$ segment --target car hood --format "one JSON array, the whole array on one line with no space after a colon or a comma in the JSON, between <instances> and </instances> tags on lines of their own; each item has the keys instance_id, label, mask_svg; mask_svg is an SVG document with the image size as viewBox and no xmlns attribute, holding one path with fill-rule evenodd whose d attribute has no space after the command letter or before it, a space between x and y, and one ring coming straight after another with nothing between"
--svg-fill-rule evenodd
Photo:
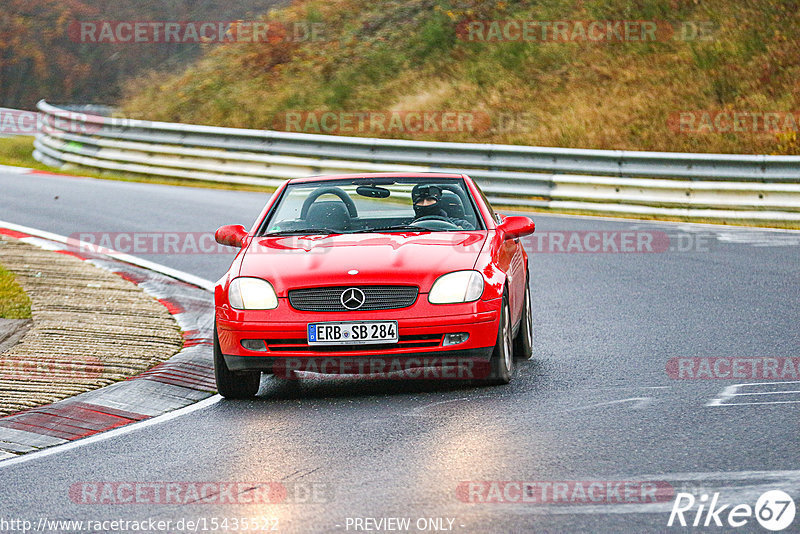
<instances>
[{"instance_id":1,"label":"car hood","mask_svg":"<svg viewBox=\"0 0 800 534\"><path fill-rule=\"evenodd\" d=\"M486 238L486 231L465 232L404 233L313 236L278 236L254 238L248 246L241 263L240 276L255 276L271 281L280 297L286 296L287 290L304 287L350 285L390 284L419 286L421 292L427 292L437 277L448 272L473 268Z\"/></svg>"}]
</instances>

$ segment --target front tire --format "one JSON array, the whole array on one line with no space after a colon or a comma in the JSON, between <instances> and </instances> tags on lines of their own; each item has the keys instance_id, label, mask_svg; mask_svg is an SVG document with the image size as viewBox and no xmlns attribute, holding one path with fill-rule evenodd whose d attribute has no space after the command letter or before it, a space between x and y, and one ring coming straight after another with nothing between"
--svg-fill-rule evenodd
<instances>
[{"instance_id":1,"label":"front tire","mask_svg":"<svg viewBox=\"0 0 800 534\"><path fill-rule=\"evenodd\" d=\"M259 371L244 371L234 372L229 370L224 360L220 347L216 324L216 321L214 325L213 353L215 376L216 383L219 394L228 399L238 399L251 398L255 396L259 390L261 374Z\"/></svg>"},{"instance_id":2,"label":"front tire","mask_svg":"<svg viewBox=\"0 0 800 534\"><path fill-rule=\"evenodd\" d=\"M530 289L526 281L525 292L525 297L520 325L514 344L514 358L518 360L527 360L532 357L533 349L533 330Z\"/></svg>"},{"instance_id":3,"label":"front tire","mask_svg":"<svg viewBox=\"0 0 800 534\"><path fill-rule=\"evenodd\" d=\"M504 294L502 301L497 340L490 362L490 372L488 380L488 384L497 385L508 384L513 376L515 368L515 364L513 354L513 346L511 321L507 295Z\"/></svg>"}]
</instances>

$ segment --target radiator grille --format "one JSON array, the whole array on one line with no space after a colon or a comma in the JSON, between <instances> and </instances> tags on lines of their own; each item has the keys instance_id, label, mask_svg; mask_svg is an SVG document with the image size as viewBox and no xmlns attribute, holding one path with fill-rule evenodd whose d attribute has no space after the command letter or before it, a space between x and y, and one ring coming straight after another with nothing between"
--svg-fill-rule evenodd
<instances>
[{"instance_id":1,"label":"radiator grille","mask_svg":"<svg viewBox=\"0 0 800 534\"><path fill-rule=\"evenodd\" d=\"M419 288L411 286L342 286L334 287L306 288L288 291L289 301L293 308L302 311L331 312L338 312L351 311L342 304L341 296L345 291L354 287L364 293L364 303L356 311L364 311L397 309L411 306L416 300Z\"/></svg>"}]
</instances>

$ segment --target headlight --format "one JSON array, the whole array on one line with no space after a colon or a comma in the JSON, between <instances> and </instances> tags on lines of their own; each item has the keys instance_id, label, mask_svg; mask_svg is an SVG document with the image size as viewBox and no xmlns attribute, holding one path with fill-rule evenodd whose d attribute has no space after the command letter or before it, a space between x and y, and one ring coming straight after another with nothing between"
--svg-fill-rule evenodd
<instances>
[{"instance_id":1,"label":"headlight","mask_svg":"<svg viewBox=\"0 0 800 534\"><path fill-rule=\"evenodd\" d=\"M267 310L277 308L278 304L277 296L272 285L268 282L259 278L245 277L241 277L233 280L230 285L228 292L229 301L232 307L236 309L259 310Z\"/></svg>"},{"instance_id":2,"label":"headlight","mask_svg":"<svg viewBox=\"0 0 800 534\"><path fill-rule=\"evenodd\" d=\"M476 301L482 296L484 285L484 281L482 275L476 271L458 271L441 276L435 282L428 296L429 303L435 304L462 303Z\"/></svg>"}]
</instances>

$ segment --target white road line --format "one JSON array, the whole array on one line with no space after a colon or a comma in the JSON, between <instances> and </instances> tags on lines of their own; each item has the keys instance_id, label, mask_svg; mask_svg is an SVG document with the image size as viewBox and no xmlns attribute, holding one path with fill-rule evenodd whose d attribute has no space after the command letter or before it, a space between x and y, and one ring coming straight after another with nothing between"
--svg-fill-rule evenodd
<instances>
[{"instance_id":1,"label":"white road line","mask_svg":"<svg viewBox=\"0 0 800 534\"><path fill-rule=\"evenodd\" d=\"M707 407L723 406L724 401L733 397L738 389L739 385L735 385L731 386L728 386L721 392L719 397L713 399L706 404Z\"/></svg>"},{"instance_id":2,"label":"white road line","mask_svg":"<svg viewBox=\"0 0 800 534\"><path fill-rule=\"evenodd\" d=\"M785 394L800 393L800 390L791 390L789 391L781 391L759 392L753 392L737 393L731 395L736 396L759 395L764 395Z\"/></svg>"},{"instance_id":3,"label":"white road line","mask_svg":"<svg viewBox=\"0 0 800 534\"><path fill-rule=\"evenodd\" d=\"M731 406L756 405L777 404L785 404L800 403L800 400L776 401L742 402L744 403L725 402L739 396L745 396L781 394L791 394L800 393L800 391L792 390L782 391L744 392L740 392L740 388L751 386L759 386L787 384L800 384L800 381L783 381L779 382L766 382L737 384L729 386L723 389L719 396L706 403L706 407Z\"/></svg>"},{"instance_id":4,"label":"white road line","mask_svg":"<svg viewBox=\"0 0 800 534\"><path fill-rule=\"evenodd\" d=\"M787 404L800 403L800 399L796 401L766 401L752 402L732 403L730 402L722 404L714 405L715 406L741 406L760 405L764 405Z\"/></svg>"},{"instance_id":5,"label":"white road line","mask_svg":"<svg viewBox=\"0 0 800 534\"><path fill-rule=\"evenodd\" d=\"M129 424L125 426L59 445L54 446L38 451L25 454L18 457L0 461L0 470L9 467L22 463L60 453L109 439L152 426L157 425L211 406L222 400L221 395L216 395L186 407L182 408L145 420Z\"/></svg>"},{"instance_id":6,"label":"white road line","mask_svg":"<svg viewBox=\"0 0 800 534\"><path fill-rule=\"evenodd\" d=\"M18 167L14 166L0 165L0 173L7 174L5 173L12 174L26 174L33 170L32 168Z\"/></svg>"},{"instance_id":7,"label":"white road line","mask_svg":"<svg viewBox=\"0 0 800 534\"><path fill-rule=\"evenodd\" d=\"M767 382L751 383L739 384L735 387L756 386L766 385L783 384L800 384L800 380L796 381L775 381Z\"/></svg>"}]
</instances>

